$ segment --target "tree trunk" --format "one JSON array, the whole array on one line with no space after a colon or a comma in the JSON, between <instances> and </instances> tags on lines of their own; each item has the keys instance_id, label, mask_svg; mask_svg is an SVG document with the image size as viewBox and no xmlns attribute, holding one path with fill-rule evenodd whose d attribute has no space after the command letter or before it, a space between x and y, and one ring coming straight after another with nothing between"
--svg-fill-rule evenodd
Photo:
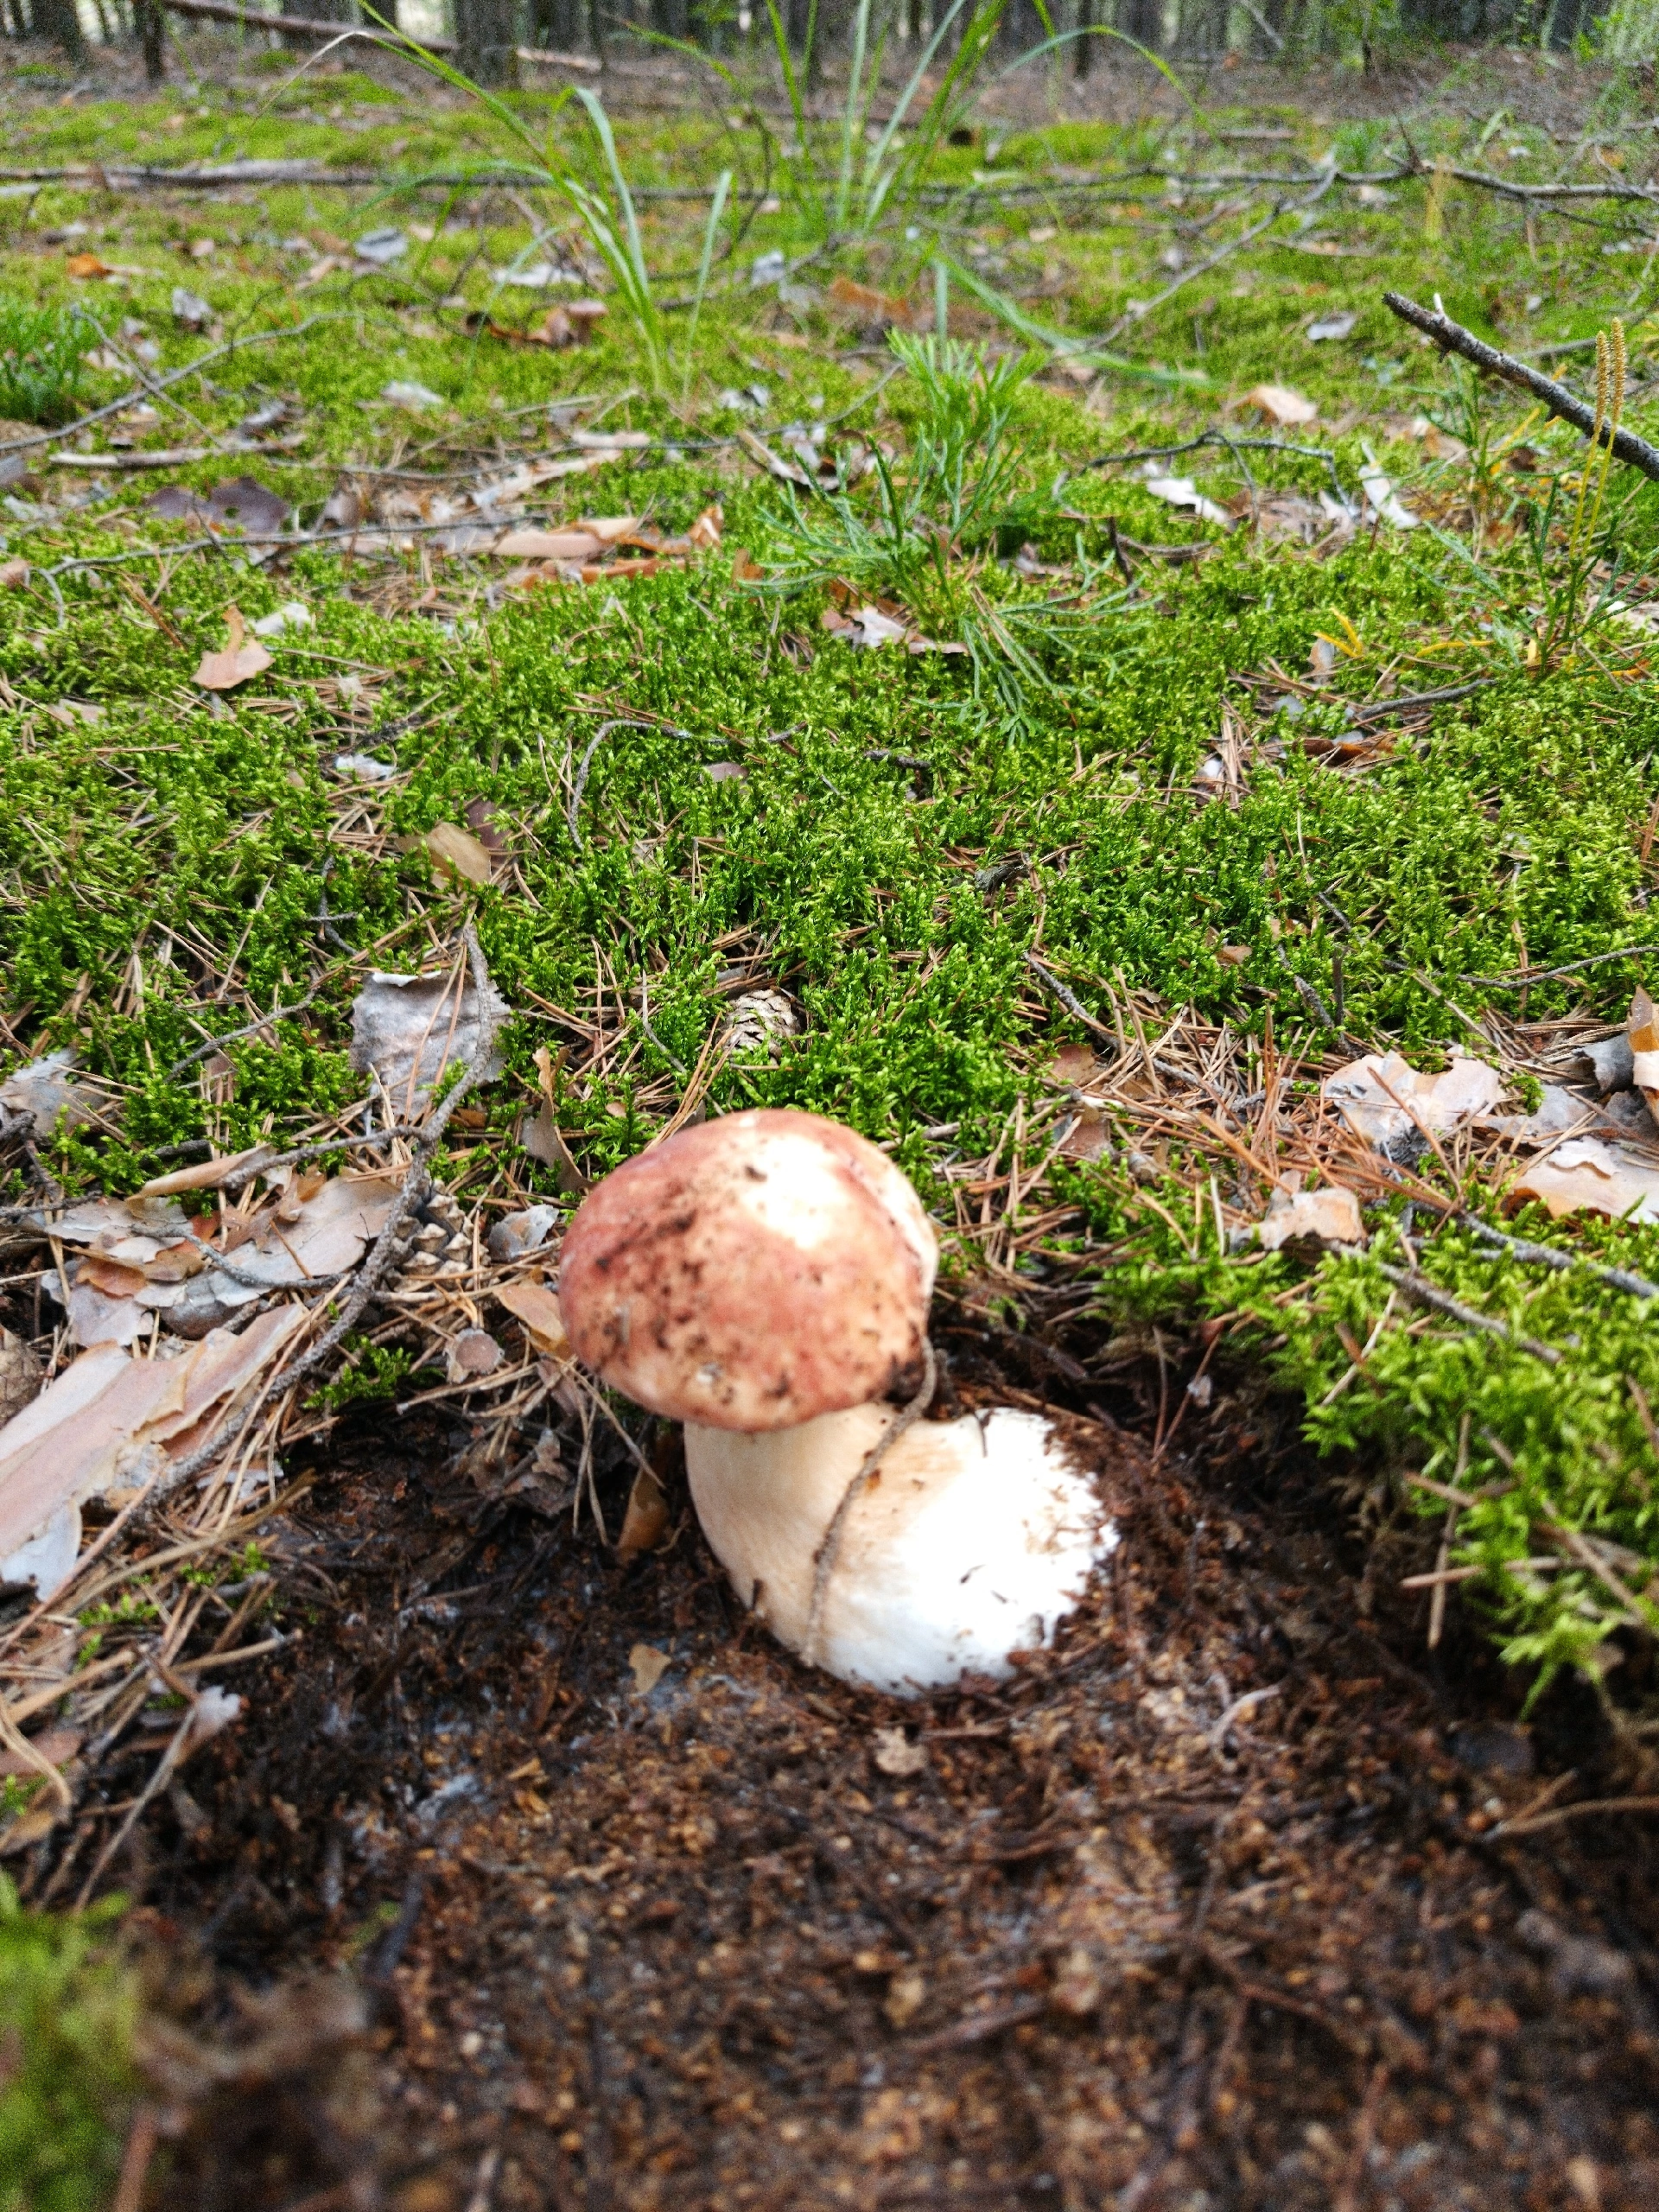
<instances>
[{"instance_id":1,"label":"tree trunk","mask_svg":"<svg viewBox=\"0 0 1659 2212\"><path fill-rule=\"evenodd\" d=\"M59 45L72 65L79 69L87 60L86 45L73 0L36 0L33 11L34 27L38 35Z\"/></svg>"},{"instance_id":2,"label":"tree trunk","mask_svg":"<svg viewBox=\"0 0 1659 2212\"><path fill-rule=\"evenodd\" d=\"M456 0L457 65L461 72L480 86L495 89L517 84L516 0Z\"/></svg>"},{"instance_id":3,"label":"tree trunk","mask_svg":"<svg viewBox=\"0 0 1659 2212\"><path fill-rule=\"evenodd\" d=\"M1118 28L1150 51L1158 52L1163 44L1163 10L1161 0L1118 0Z\"/></svg>"},{"instance_id":4,"label":"tree trunk","mask_svg":"<svg viewBox=\"0 0 1659 2212\"><path fill-rule=\"evenodd\" d=\"M164 17L160 0L135 0L135 25L143 54L146 80L151 84L160 83L165 77L164 42Z\"/></svg>"}]
</instances>

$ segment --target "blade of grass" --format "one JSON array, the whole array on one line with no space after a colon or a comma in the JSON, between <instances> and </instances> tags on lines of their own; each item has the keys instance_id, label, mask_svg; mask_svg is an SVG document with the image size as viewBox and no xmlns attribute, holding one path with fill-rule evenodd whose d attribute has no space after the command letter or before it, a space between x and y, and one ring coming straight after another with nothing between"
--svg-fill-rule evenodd
<instances>
[{"instance_id":1,"label":"blade of grass","mask_svg":"<svg viewBox=\"0 0 1659 2212\"><path fill-rule=\"evenodd\" d=\"M682 390L682 399L688 394L694 362L694 345L700 315L708 284L718 231L733 181L733 172L727 168L718 178L704 236L690 317L684 340L684 360Z\"/></svg>"},{"instance_id":2,"label":"blade of grass","mask_svg":"<svg viewBox=\"0 0 1659 2212\"><path fill-rule=\"evenodd\" d=\"M1165 385L1205 387L1211 380L1203 370L1143 365L1093 346L1086 339L1073 339L1039 323L963 265L942 252L937 256L937 264L1016 334L1055 355L1075 359L1123 375Z\"/></svg>"}]
</instances>

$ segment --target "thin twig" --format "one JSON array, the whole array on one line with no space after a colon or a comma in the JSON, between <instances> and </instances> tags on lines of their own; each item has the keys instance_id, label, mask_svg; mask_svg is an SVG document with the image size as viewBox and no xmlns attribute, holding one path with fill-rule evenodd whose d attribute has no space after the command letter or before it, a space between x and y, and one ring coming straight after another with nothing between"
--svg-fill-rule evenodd
<instances>
[{"instance_id":1,"label":"thin twig","mask_svg":"<svg viewBox=\"0 0 1659 2212\"><path fill-rule=\"evenodd\" d=\"M1611 1287L1640 1298L1659 1298L1659 1286L1637 1274L1588 1260L1581 1255L1565 1253L1556 1249L1510 1236L1465 1211L1459 1216L1459 1223L1484 1242L1501 1248L1520 1261L1544 1266L1556 1272L1565 1272L1575 1267L1584 1267Z\"/></svg>"},{"instance_id":2,"label":"thin twig","mask_svg":"<svg viewBox=\"0 0 1659 2212\"><path fill-rule=\"evenodd\" d=\"M1548 969L1527 969L1497 976L1462 974L1458 979L1491 988L1523 990L1537 982L1555 979L1605 963L1659 952L1659 944L1629 946Z\"/></svg>"},{"instance_id":3,"label":"thin twig","mask_svg":"<svg viewBox=\"0 0 1659 2212\"><path fill-rule=\"evenodd\" d=\"M1585 1816L1607 1814L1659 1812L1659 1796L1634 1796L1579 1802L1529 1817L1500 1823L1488 1832L1488 1840L1533 1833Z\"/></svg>"},{"instance_id":4,"label":"thin twig","mask_svg":"<svg viewBox=\"0 0 1659 2212\"><path fill-rule=\"evenodd\" d=\"M167 1071L166 1080L173 1080L186 1069L226 1045L254 1034L282 1020L290 1018L314 1005L321 993L321 985L306 998L289 1006L280 1006L242 1027L211 1038L174 1064Z\"/></svg>"},{"instance_id":5,"label":"thin twig","mask_svg":"<svg viewBox=\"0 0 1659 2212\"><path fill-rule=\"evenodd\" d=\"M1550 411L1602 446L1610 446L1614 455L1659 481L1659 448L1625 429L1599 423L1595 410L1563 386L1515 357L1490 346L1440 311L1428 311L1398 292L1384 292L1383 302L1397 317L1431 337L1444 351L1455 353L1475 365L1528 391Z\"/></svg>"},{"instance_id":6,"label":"thin twig","mask_svg":"<svg viewBox=\"0 0 1659 2212\"><path fill-rule=\"evenodd\" d=\"M1074 993L1037 959L1030 950L1023 954L1024 961L1043 987L1068 1014L1100 1036L1116 1041L1113 1032L1088 1013Z\"/></svg>"},{"instance_id":7,"label":"thin twig","mask_svg":"<svg viewBox=\"0 0 1659 2212\"><path fill-rule=\"evenodd\" d=\"M667 725L626 717L620 717L605 721L594 734L585 750L576 772L567 811L567 822L574 849L579 854L584 850L577 821L587 782L598 747L608 734L620 727L651 729L667 728L671 734L688 739L692 734Z\"/></svg>"},{"instance_id":8,"label":"thin twig","mask_svg":"<svg viewBox=\"0 0 1659 2212\"><path fill-rule=\"evenodd\" d=\"M1549 1364L1560 1364L1561 1352L1535 1339L1517 1335L1507 1324L1461 1303L1420 1275L1378 1261L1379 1272L1418 1302L1442 1313L1469 1328L1483 1332L1514 1344Z\"/></svg>"}]
</instances>

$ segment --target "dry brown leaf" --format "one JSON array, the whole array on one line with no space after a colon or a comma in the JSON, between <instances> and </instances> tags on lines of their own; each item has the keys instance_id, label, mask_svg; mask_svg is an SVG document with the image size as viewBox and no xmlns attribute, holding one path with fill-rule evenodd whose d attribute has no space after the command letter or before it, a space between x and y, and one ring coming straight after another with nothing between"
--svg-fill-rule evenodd
<instances>
[{"instance_id":1,"label":"dry brown leaf","mask_svg":"<svg viewBox=\"0 0 1659 2212\"><path fill-rule=\"evenodd\" d=\"M79 1261L75 1277L76 1285L86 1284L112 1299L128 1299L146 1287L148 1279L143 1268L94 1253Z\"/></svg>"},{"instance_id":2,"label":"dry brown leaf","mask_svg":"<svg viewBox=\"0 0 1659 2212\"><path fill-rule=\"evenodd\" d=\"M1386 1152L1399 1143L1408 1143L1419 1126L1441 1135L1462 1122L1491 1112L1504 1088L1503 1077L1490 1065L1452 1049L1450 1067L1440 1074L1424 1074L1412 1068L1398 1052L1366 1055L1332 1073L1321 1085L1322 1096L1333 1105L1349 1127L1376 1148Z\"/></svg>"},{"instance_id":3,"label":"dry brown leaf","mask_svg":"<svg viewBox=\"0 0 1659 2212\"><path fill-rule=\"evenodd\" d=\"M899 325L906 323L909 310L905 300L887 294L840 274L829 285L826 296L830 302L853 313Z\"/></svg>"},{"instance_id":4,"label":"dry brown leaf","mask_svg":"<svg viewBox=\"0 0 1659 2212\"><path fill-rule=\"evenodd\" d=\"M175 1358L137 1360L115 1344L104 1344L72 1362L43 1392L0 1430L0 1583L33 1582L41 1598L49 1598L72 1572L79 1541L79 1506L118 1483L131 1486L156 1478L164 1485L168 1462L205 1441L309 1318L300 1306L278 1306L259 1316L238 1336L218 1331Z\"/></svg>"},{"instance_id":5,"label":"dry brown leaf","mask_svg":"<svg viewBox=\"0 0 1659 2212\"><path fill-rule=\"evenodd\" d=\"M1314 1191L1289 1192L1275 1188L1265 1217L1256 1228L1258 1242L1268 1251L1277 1251L1287 1243L1310 1242L1321 1245L1357 1246L1365 1242L1359 1202L1353 1191L1331 1184Z\"/></svg>"},{"instance_id":6,"label":"dry brown leaf","mask_svg":"<svg viewBox=\"0 0 1659 2212\"><path fill-rule=\"evenodd\" d=\"M0 1084L0 1106L11 1115L32 1116L36 1135L43 1137L58 1127L73 1130L97 1118L100 1099L89 1085L73 1077L79 1057L73 1048L64 1047L16 1069Z\"/></svg>"},{"instance_id":7,"label":"dry brown leaf","mask_svg":"<svg viewBox=\"0 0 1659 2212\"><path fill-rule=\"evenodd\" d=\"M626 1562L640 1554L661 1548L671 1533L671 1518L667 1497L657 1477L652 1470L644 1466L638 1471L632 1487L617 1547L620 1558Z\"/></svg>"},{"instance_id":8,"label":"dry brown leaf","mask_svg":"<svg viewBox=\"0 0 1659 2212\"><path fill-rule=\"evenodd\" d=\"M608 546L633 537L641 527L641 519L637 515L604 518L582 518L579 525L581 529L598 538L602 544Z\"/></svg>"},{"instance_id":9,"label":"dry brown leaf","mask_svg":"<svg viewBox=\"0 0 1659 2212\"><path fill-rule=\"evenodd\" d=\"M70 255L65 264L67 274L73 279L85 281L107 278L117 272L96 253L86 251Z\"/></svg>"},{"instance_id":10,"label":"dry brown leaf","mask_svg":"<svg viewBox=\"0 0 1659 2212\"><path fill-rule=\"evenodd\" d=\"M1255 409L1280 427L1294 427L1311 423L1318 418L1319 410L1317 404L1289 387L1267 381L1253 388L1240 404Z\"/></svg>"},{"instance_id":11,"label":"dry brown leaf","mask_svg":"<svg viewBox=\"0 0 1659 2212\"><path fill-rule=\"evenodd\" d=\"M232 605L225 610L229 639L225 649L204 655L194 678L199 687L216 693L232 690L266 671L272 664L272 656L257 639L247 639L245 620L238 608Z\"/></svg>"},{"instance_id":12,"label":"dry brown leaf","mask_svg":"<svg viewBox=\"0 0 1659 2212\"><path fill-rule=\"evenodd\" d=\"M700 549L711 550L720 546L723 523L723 510L717 503L704 509L692 524L687 534L690 543Z\"/></svg>"},{"instance_id":13,"label":"dry brown leaf","mask_svg":"<svg viewBox=\"0 0 1659 2212\"><path fill-rule=\"evenodd\" d=\"M503 557L564 562L579 563L594 559L603 552L606 542L593 531L578 528L551 530L523 525L509 531L493 545L493 553Z\"/></svg>"},{"instance_id":14,"label":"dry brown leaf","mask_svg":"<svg viewBox=\"0 0 1659 2212\"><path fill-rule=\"evenodd\" d=\"M537 1350L563 1362L574 1357L556 1294L544 1285L527 1281L503 1286L495 1294L499 1303L523 1324Z\"/></svg>"},{"instance_id":15,"label":"dry brown leaf","mask_svg":"<svg viewBox=\"0 0 1659 2212\"><path fill-rule=\"evenodd\" d=\"M456 824L442 821L424 833L423 843L435 868L477 886L486 886L493 880L490 853L477 837Z\"/></svg>"},{"instance_id":16,"label":"dry brown leaf","mask_svg":"<svg viewBox=\"0 0 1659 2212\"><path fill-rule=\"evenodd\" d=\"M1570 1140L1531 1164L1510 1190L1511 1204L1534 1198L1544 1204L1554 1218L1580 1210L1645 1224L1659 1222L1659 1166L1625 1147L1592 1137Z\"/></svg>"},{"instance_id":17,"label":"dry brown leaf","mask_svg":"<svg viewBox=\"0 0 1659 2212\"><path fill-rule=\"evenodd\" d=\"M153 1179L143 1185L137 1194L141 1198L162 1197L189 1191L218 1189L232 1176L276 1156L270 1146L258 1146L235 1154L208 1160Z\"/></svg>"},{"instance_id":18,"label":"dry brown leaf","mask_svg":"<svg viewBox=\"0 0 1659 2212\"><path fill-rule=\"evenodd\" d=\"M631 1647L629 1663L633 1675L636 1695L646 1696L653 1690L673 1663L671 1656L645 1643L639 1643Z\"/></svg>"},{"instance_id":19,"label":"dry brown leaf","mask_svg":"<svg viewBox=\"0 0 1659 2212\"><path fill-rule=\"evenodd\" d=\"M734 582L759 582L763 578L764 571L746 549L739 549L734 552L732 570L732 578Z\"/></svg>"}]
</instances>

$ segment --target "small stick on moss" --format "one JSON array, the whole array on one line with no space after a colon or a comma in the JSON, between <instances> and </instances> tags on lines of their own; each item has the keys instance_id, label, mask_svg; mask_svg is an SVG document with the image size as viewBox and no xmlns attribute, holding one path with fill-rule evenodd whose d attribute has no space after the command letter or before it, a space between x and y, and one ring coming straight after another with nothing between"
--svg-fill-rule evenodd
<instances>
[{"instance_id":1,"label":"small stick on moss","mask_svg":"<svg viewBox=\"0 0 1659 2212\"><path fill-rule=\"evenodd\" d=\"M1462 1224L1486 1243L1503 1248L1518 1260L1547 1267L1555 1272L1564 1272L1580 1265L1612 1287L1640 1298L1659 1298L1659 1287L1643 1276L1624 1269L1592 1262L1580 1255L1511 1236L1491 1227L1466 1211L1458 1217Z\"/></svg>"},{"instance_id":2,"label":"small stick on moss","mask_svg":"<svg viewBox=\"0 0 1659 2212\"><path fill-rule=\"evenodd\" d=\"M253 1035L283 1020L290 1018L314 1005L321 993L320 986L306 998L291 1005L274 1007L270 1012L239 1027L209 1039L174 1064L167 1071L167 1080L173 1080L185 1070L226 1045Z\"/></svg>"},{"instance_id":3,"label":"small stick on moss","mask_svg":"<svg viewBox=\"0 0 1659 2212\"><path fill-rule=\"evenodd\" d=\"M1466 1306L1418 1274L1378 1261L1379 1272L1413 1299L1459 1321L1462 1325L1491 1334L1513 1344L1549 1364L1560 1364L1561 1352L1535 1339L1516 1334L1507 1324Z\"/></svg>"},{"instance_id":4,"label":"small stick on moss","mask_svg":"<svg viewBox=\"0 0 1659 2212\"><path fill-rule=\"evenodd\" d=\"M1659 481L1659 448L1624 428L1598 425L1597 411L1563 386L1516 358L1491 346L1440 310L1430 311L1391 289L1383 293L1384 302L1395 315L1430 337L1446 352L1452 352L1488 372L1526 390L1551 412L1649 477Z\"/></svg>"},{"instance_id":5,"label":"small stick on moss","mask_svg":"<svg viewBox=\"0 0 1659 2212\"><path fill-rule=\"evenodd\" d=\"M1069 1014L1096 1034L1116 1041L1113 1032L1088 1013L1074 993L1027 950L1023 955L1024 961L1043 988Z\"/></svg>"}]
</instances>

